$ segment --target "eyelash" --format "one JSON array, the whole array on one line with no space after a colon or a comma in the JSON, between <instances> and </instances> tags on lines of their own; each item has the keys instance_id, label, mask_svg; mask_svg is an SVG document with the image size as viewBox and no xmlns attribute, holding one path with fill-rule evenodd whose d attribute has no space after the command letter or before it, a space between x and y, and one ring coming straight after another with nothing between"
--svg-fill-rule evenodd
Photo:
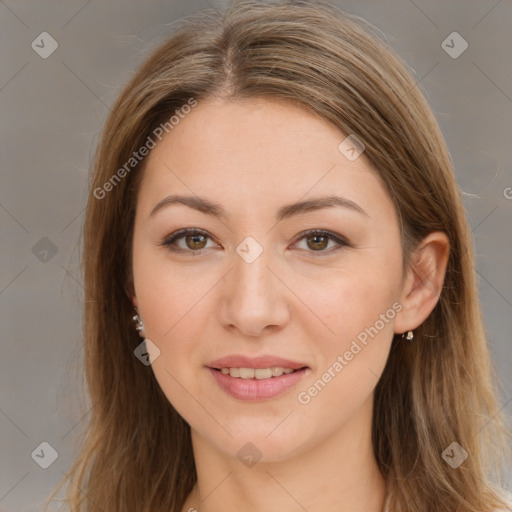
<instances>
[{"instance_id":1,"label":"eyelash","mask_svg":"<svg viewBox=\"0 0 512 512\"><path fill-rule=\"evenodd\" d=\"M194 256L202 255L207 249L193 250L186 250L178 248L172 246L176 241L188 235L202 235L211 239L210 235L205 231L195 228L185 228L175 232L166 238L159 245L165 247L172 252L184 254L190 254ZM310 230L299 233L296 243L305 238L312 236L320 236L325 237L339 244L338 247L331 248L330 250L325 250L313 251L314 250L305 251L320 256L327 256L337 252L344 247L350 247L351 245L347 240L340 236L328 231L316 229L317 230Z\"/></svg>"}]
</instances>

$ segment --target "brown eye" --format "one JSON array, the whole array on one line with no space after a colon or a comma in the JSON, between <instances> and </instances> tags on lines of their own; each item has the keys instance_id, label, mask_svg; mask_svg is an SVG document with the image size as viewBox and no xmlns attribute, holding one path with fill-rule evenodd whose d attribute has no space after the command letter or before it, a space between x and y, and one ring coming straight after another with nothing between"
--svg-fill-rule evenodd
<instances>
[{"instance_id":1,"label":"brown eye","mask_svg":"<svg viewBox=\"0 0 512 512\"><path fill-rule=\"evenodd\" d=\"M188 253L194 255L202 254L203 250L208 248L207 246L208 240L212 238L205 232L196 229L189 228L178 231L166 238L161 244L163 246L174 252L183 253ZM218 247L216 243L214 245Z\"/></svg>"},{"instance_id":2,"label":"brown eye","mask_svg":"<svg viewBox=\"0 0 512 512\"><path fill-rule=\"evenodd\" d=\"M206 243L206 237L203 235L197 234L195 235L188 235L185 237L185 242L188 248L193 249L202 249L205 247Z\"/></svg>"},{"instance_id":3,"label":"brown eye","mask_svg":"<svg viewBox=\"0 0 512 512\"><path fill-rule=\"evenodd\" d=\"M308 247L314 250L322 250L326 248L330 239L326 236L320 235L312 235L307 237L306 237L308 241ZM309 241L313 241L310 244Z\"/></svg>"},{"instance_id":4,"label":"brown eye","mask_svg":"<svg viewBox=\"0 0 512 512\"><path fill-rule=\"evenodd\" d=\"M306 241L304 251L311 253L318 253L317 256L330 255L344 247L348 247L351 245L342 236L326 231L313 230L304 232L298 235L299 237L297 244L303 240ZM334 246L328 247L330 242L333 242Z\"/></svg>"}]
</instances>

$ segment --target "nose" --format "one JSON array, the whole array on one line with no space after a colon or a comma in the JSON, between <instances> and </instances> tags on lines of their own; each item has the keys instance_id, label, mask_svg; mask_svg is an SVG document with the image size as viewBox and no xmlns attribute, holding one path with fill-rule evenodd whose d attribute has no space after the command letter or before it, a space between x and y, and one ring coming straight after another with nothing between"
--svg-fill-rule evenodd
<instances>
[{"instance_id":1,"label":"nose","mask_svg":"<svg viewBox=\"0 0 512 512\"><path fill-rule=\"evenodd\" d=\"M252 337L258 337L278 331L290 320L289 304L286 299L287 288L277 276L270 257L270 251L264 249L260 256L255 260L251 262L246 261L236 253L233 256L233 268L226 276L221 294L220 309L221 321L226 328L233 331L238 330L240 334Z\"/></svg>"}]
</instances>

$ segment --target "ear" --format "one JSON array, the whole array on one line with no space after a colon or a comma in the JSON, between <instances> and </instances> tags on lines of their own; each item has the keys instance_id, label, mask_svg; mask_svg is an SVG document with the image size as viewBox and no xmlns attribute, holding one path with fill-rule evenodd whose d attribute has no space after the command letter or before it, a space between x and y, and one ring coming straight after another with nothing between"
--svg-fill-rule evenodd
<instances>
[{"instance_id":1,"label":"ear","mask_svg":"<svg viewBox=\"0 0 512 512\"><path fill-rule=\"evenodd\" d=\"M449 240L444 232L437 231L431 233L422 240L412 255L410 264L403 282L401 298L402 309L395 318L394 331L399 334L416 328L423 323L433 310L439 299L443 285L450 251Z\"/></svg>"}]
</instances>

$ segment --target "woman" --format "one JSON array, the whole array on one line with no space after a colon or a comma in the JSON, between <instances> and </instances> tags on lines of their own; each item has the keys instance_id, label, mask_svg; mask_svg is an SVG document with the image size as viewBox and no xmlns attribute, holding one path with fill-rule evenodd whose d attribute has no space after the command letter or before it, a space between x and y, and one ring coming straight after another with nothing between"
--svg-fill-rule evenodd
<instances>
[{"instance_id":1,"label":"woman","mask_svg":"<svg viewBox=\"0 0 512 512\"><path fill-rule=\"evenodd\" d=\"M237 2L224 14L209 13L191 21L152 54L121 94L106 125L95 162L84 232L85 324L85 366L92 406L89 425L78 460L69 475L69 510L147 511L288 510L477 512L510 508L490 468L498 470L509 439L497 408L475 283L470 234L446 145L429 107L403 63L360 20L330 7L300 3Z\"/></svg>"}]
</instances>

